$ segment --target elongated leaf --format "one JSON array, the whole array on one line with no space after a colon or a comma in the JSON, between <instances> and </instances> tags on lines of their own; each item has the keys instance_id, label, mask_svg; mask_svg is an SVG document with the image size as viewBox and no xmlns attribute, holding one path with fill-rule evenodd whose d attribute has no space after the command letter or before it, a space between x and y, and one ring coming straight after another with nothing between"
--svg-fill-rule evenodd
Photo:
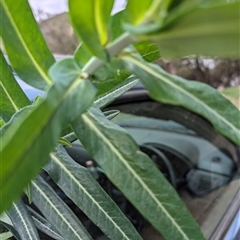
<instances>
[{"instance_id":1,"label":"elongated leaf","mask_svg":"<svg viewBox=\"0 0 240 240\"><path fill-rule=\"evenodd\" d=\"M240 113L238 109L228 100L221 95L218 91L207 85L199 82L188 81L176 76L171 75L155 65L147 63L136 57L126 56L122 58L125 62L125 67L138 76L152 98L158 101L182 106L205 117L207 119L213 124L216 130L230 139L238 145L240 145L240 120L239 122Z\"/></svg>"},{"instance_id":2,"label":"elongated leaf","mask_svg":"<svg viewBox=\"0 0 240 240\"><path fill-rule=\"evenodd\" d=\"M111 41L115 40L116 39L120 36L125 32L122 26L122 21L124 16L124 12L126 10L121 11L112 16L111 21Z\"/></svg>"},{"instance_id":3,"label":"elongated leaf","mask_svg":"<svg viewBox=\"0 0 240 240\"><path fill-rule=\"evenodd\" d=\"M159 50L156 44L146 40L147 41L142 41L133 43L133 44L135 48L143 58L147 61L152 62L160 58ZM123 34L124 34L124 30L122 25L122 21L124 16L125 11L122 11L112 16L111 23L111 41L113 41L115 40ZM135 7L135 10L140 11L138 10L140 9ZM142 1L141 4L143 4Z\"/></svg>"},{"instance_id":4,"label":"elongated leaf","mask_svg":"<svg viewBox=\"0 0 240 240\"><path fill-rule=\"evenodd\" d=\"M42 178L39 175L32 183L32 189L33 203L40 209L42 213L46 218L57 230L64 239L79 240L91 240L92 238L76 216L71 210L60 198Z\"/></svg>"},{"instance_id":5,"label":"elongated leaf","mask_svg":"<svg viewBox=\"0 0 240 240\"><path fill-rule=\"evenodd\" d=\"M141 41L143 42L138 42L134 44L134 46L145 61L152 62L160 58L160 55L159 50L156 44L153 43L148 41Z\"/></svg>"},{"instance_id":6,"label":"elongated leaf","mask_svg":"<svg viewBox=\"0 0 240 240\"><path fill-rule=\"evenodd\" d=\"M220 92L227 98L240 110L240 86L236 86L234 87L230 87L225 89Z\"/></svg>"},{"instance_id":7,"label":"elongated leaf","mask_svg":"<svg viewBox=\"0 0 240 240\"><path fill-rule=\"evenodd\" d=\"M12 226L13 224L11 220L5 212L3 212L0 216L0 221L3 222L7 223L7 224Z\"/></svg>"},{"instance_id":8,"label":"elongated leaf","mask_svg":"<svg viewBox=\"0 0 240 240\"><path fill-rule=\"evenodd\" d=\"M59 147L55 152L51 154L51 161L44 168L48 172L51 177L65 193L68 197L72 199L75 203L110 239L118 239L127 240L141 239L141 238L135 229L118 207L95 180L88 170L72 160L63 148Z\"/></svg>"},{"instance_id":9,"label":"elongated leaf","mask_svg":"<svg viewBox=\"0 0 240 240\"><path fill-rule=\"evenodd\" d=\"M19 200L13 204L11 208L7 213L11 220L16 231L18 232L19 236L23 239L36 240L40 240L38 233L33 222L32 218L23 202L20 200Z\"/></svg>"},{"instance_id":10,"label":"elongated leaf","mask_svg":"<svg viewBox=\"0 0 240 240\"><path fill-rule=\"evenodd\" d=\"M124 13L124 21L123 25L125 30L135 33L146 33L151 32L157 29L161 26L163 21L167 14L168 8L169 8L172 1L173 0L151 0L141 1L133 0L129 0L125 10Z\"/></svg>"},{"instance_id":11,"label":"elongated leaf","mask_svg":"<svg viewBox=\"0 0 240 240\"><path fill-rule=\"evenodd\" d=\"M52 82L47 73L50 66L54 63L54 59L45 42L34 18L27 0L0 0L0 7L1 16L0 23L1 26L0 31L0 35L3 39L5 48L12 65L19 77L34 87L42 89L51 84Z\"/></svg>"},{"instance_id":12,"label":"elongated leaf","mask_svg":"<svg viewBox=\"0 0 240 240\"><path fill-rule=\"evenodd\" d=\"M137 42L133 43L133 44L135 48L146 61L152 62L160 58L160 54L157 45L149 41L143 41L141 42ZM124 11L121 11L111 17L111 42L112 42L122 35L123 35L125 31L124 30L122 25L122 21L124 16Z\"/></svg>"},{"instance_id":13,"label":"elongated leaf","mask_svg":"<svg viewBox=\"0 0 240 240\"><path fill-rule=\"evenodd\" d=\"M0 238L1 240L5 240L9 239L14 235L10 232L2 232L4 233L0 233Z\"/></svg>"},{"instance_id":14,"label":"elongated leaf","mask_svg":"<svg viewBox=\"0 0 240 240\"><path fill-rule=\"evenodd\" d=\"M114 119L120 112L121 111L115 110L107 110L109 111L105 111L103 112L105 117L110 120Z\"/></svg>"},{"instance_id":15,"label":"elongated leaf","mask_svg":"<svg viewBox=\"0 0 240 240\"><path fill-rule=\"evenodd\" d=\"M13 226L8 224L4 222L1 222L1 225L10 232L11 232L11 233L14 237L16 240L22 240L19 235L18 233Z\"/></svg>"},{"instance_id":16,"label":"elongated leaf","mask_svg":"<svg viewBox=\"0 0 240 240\"><path fill-rule=\"evenodd\" d=\"M80 44L76 50L74 54L74 57L77 62L82 69L84 66L91 58L93 56L89 49L87 48L86 44L82 42L81 44L80 42Z\"/></svg>"},{"instance_id":17,"label":"elongated leaf","mask_svg":"<svg viewBox=\"0 0 240 240\"><path fill-rule=\"evenodd\" d=\"M158 59L160 56L159 51L157 45L151 42L147 41L141 41L143 42L139 42L133 43L136 49L141 55L145 60L151 62ZM124 12L125 11L121 11L111 17L111 27L110 31L111 35L111 43L115 40L123 34L124 34L124 30L122 27L122 20ZM74 58L82 68L90 59L91 59L92 55L90 51L87 48L86 44L82 43L81 43L79 47L77 49L74 54ZM108 69L105 67L103 71L100 70L103 75L103 73L107 76L105 77L99 78L97 73L95 73L95 77L97 75L98 79L102 80L102 79L106 78L105 79L109 77Z\"/></svg>"},{"instance_id":18,"label":"elongated leaf","mask_svg":"<svg viewBox=\"0 0 240 240\"><path fill-rule=\"evenodd\" d=\"M131 202L155 228L163 234L166 239L204 239L195 222L178 196L175 191L165 178L148 157L144 154L140 152L137 145L129 134L123 129L107 120L99 110L92 109L81 116L73 125L74 130L81 142L89 153L97 162L111 181L116 185Z\"/></svg>"},{"instance_id":19,"label":"elongated leaf","mask_svg":"<svg viewBox=\"0 0 240 240\"><path fill-rule=\"evenodd\" d=\"M104 94L101 94L94 103L100 108L102 108L106 106L112 102L120 96L126 92L138 83L138 78L137 80L134 76L130 76L129 78L116 86L111 88L112 89L108 89L108 92Z\"/></svg>"},{"instance_id":20,"label":"elongated leaf","mask_svg":"<svg viewBox=\"0 0 240 240\"><path fill-rule=\"evenodd\" d=\"M52 226L52 224L39 214L31 208L29 206L28 209L32 215L33 221L37 229L49 236L57 240L63 240L63 239L59 234L56 229Z\"/></svg>"},{"instance_id":21,"label":"elongated leaf","mask_svg":"<svg viewBox=\"0 0 240 240\"><path fill-rule=\"evenodd\" d=\"M28 115L34 110L34 106L33 105L29 105L21 109L13 115L11 119L5 124L4 125L0 130L0 137L4 137L3 136L8 129L11 125L18 124L18 121L22 121L20 120L22 119Z\"/></svg>"},{"instance_id":22,"label":"elongated leaf","mask_svg":"<svg viewBox=\"0 0 240 240\"><path fill-rule=\"evenodd\" d=\"M107 43L108 39L108 28L107 28L114 0L91 0L87 1L71 0L69 2L69 12L71 20L75 29L77 33L81 39L86 45L93 55L106 60L107 56L103 46Z\"/></svg>"},{"instance_id":23,"label":"elongated leaf","mask_svg":"<svg viewBox=\"0 0 240 240\"><path fill-rule=\"evenodd\" d=\"M147 17L147 11L151 6L154 1L155 0L147 0L143 1L133 0L129 0L127 4L126 9L124 12L125 16L125 21L130 23L134 25L138 25L142 23Z\"/></svg>"},{"instance_id":24,"label":"elongated leaf","mask_svg":"<svg viewBox=\"0 0 240 240\"><path fill-rule=\"evenodd\" d=\"M187 3L185 8L182 7L170 13L165 22L160 28L158 32L152 33L145 38L151 39L158 43L161 53L164 58L177 58L190 55L218 56L221 57L239 57L239 41L240 37L239 24L239 13L240 1L226 1L219 0L215 1L206 1L189 9Z\"/></svg>"},{"instance_id":25,"label":"elongated leaf","mask_svg":"<svg viewBox=\"0 0 240 240\"><path fill-rule=\"evenodd\" d=\"M2 158L0 159L2 167L0 178L0 191L3 201L0 207L0 213L11 205L11 201L15 199L34 176L39 172L40 168L47 162L49 153L57 143L57 140L61 133L62 129L66 127L70 122L74 120L91 105L95 97L96 90L92 83L87 80L80 79L80 70L75 62L71 59L66 59L56 65L52 70L52 77L56 80L56 84L52 86L45 98L28 116L24 116L18 119L15 124L11 124L0 139L1 143L0 149ZM31 165L31 171L28 170ZM14 185L14 191L11 190Z\"/></svg>"},{"instance_id":26,"label":"elongated leaf","mask_svg":"<svg viewBox=\"0 0 240 240\"><path fill-rule=\"evenodd\" d=\"M26 96L23 92L18 84L14 78L6 61L1 51L0 52L0 64L1 68L0 81L0 94L1 98L0 111L0 116L5 122L9 121L9 120L14 113L24 107L30 103Z\"/></svg>"}]
</instances>

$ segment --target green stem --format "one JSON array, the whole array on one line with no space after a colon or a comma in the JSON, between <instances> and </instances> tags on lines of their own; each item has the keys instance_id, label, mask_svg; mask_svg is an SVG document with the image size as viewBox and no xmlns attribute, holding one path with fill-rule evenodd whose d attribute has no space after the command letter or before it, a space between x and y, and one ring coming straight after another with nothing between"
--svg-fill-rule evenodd
<instances>
[{"instance_id":1,"label":"green stem","mask_svg":"<svg viewBox=\"0 0 240 240\"><path fill-rule=\"evenodd\" d=\"M107 47L107 51L110 58L111 57L115 56L125 48L125 47L134 42L134 40L130 34L129 33L125 33L122 35L114 41L111 45ZM96 57L92 57L84 67L83 66L82 72L89 74L87 75L91 75L93 74L101 67L105 64L104 61L103 61Z\"/></svg>"}]
</instances>

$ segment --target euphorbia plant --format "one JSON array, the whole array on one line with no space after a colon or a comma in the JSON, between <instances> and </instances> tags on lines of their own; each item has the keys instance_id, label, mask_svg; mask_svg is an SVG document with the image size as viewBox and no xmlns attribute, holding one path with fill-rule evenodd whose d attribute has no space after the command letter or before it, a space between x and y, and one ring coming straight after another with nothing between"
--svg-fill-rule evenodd
<instances>
[{"instance_id":1,"label":"euphorbia plant","mask_svg":"<svg viewBox=\"0 0 240 240\"><path fill-rule=\"evenodd\" d=\"M43 98L31 103L18 86L4 57L1 52L1 105L1 127L0 212L6 212L13 224L13 228L2 220L5 227L9 228L17 239L39 239L36 226L56 239L90 239L92 238L73 213L40 176L36 177L42 167L74 203L111 239L141 239L138 233L116 205L97 183L86 169L74 162L58 142L59 137L70 139L62 132L74 133L107 176L150 223L167 239L204 239L200 230L175 191L150 159L140 151L137 145L127 132L107 119L100 109L125 92L139 80L148 91L151 97L157 101L182 106L201 115L210 121L217 131L239 145L239 111L219 93L207 85L196 82L189 82L165 72L158 66L148 63L158 58L158 47L163 58L174 58L193 54L211 56L238 57L239 31L238 32L239 1L231 1L217 0L208 2L199 0L187 1L155 0L129 0L124 11L114 16L110 15L114 0L69 0L69 15L73 26L82 43L76 51L73 57L56 62L48 49L35 21L27 1L0 0L1 30L0 34L12 68L27 83L46 92ZM24 190L28 197L39 209L45 218L39 217L35 212L31 211L18 199Z\"/></svg>"}]
</instances>

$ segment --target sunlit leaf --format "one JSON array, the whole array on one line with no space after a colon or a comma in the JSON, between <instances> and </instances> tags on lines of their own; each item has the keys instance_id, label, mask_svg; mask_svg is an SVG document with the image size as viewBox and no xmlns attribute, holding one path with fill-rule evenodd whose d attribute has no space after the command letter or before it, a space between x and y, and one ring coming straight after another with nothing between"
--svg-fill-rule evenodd
<instances>
[{"instance_id":1,"label":"sunlit leaf","mask_svg":"<svg viewBox=\"0 0 240 240\"><path fill-rule=\"evenodd\" d=\"M124 12L123 25L125 30L132 32L138 32L136 33L142 32L146 33L151 32L159 28L167 14L168 9L172 1L173 0L147 0L143 1L133 0L129 0L125 10Z\"/></svg>"},{"instance_id":2,"label":"sunlit leaf","mask_svg":"<svg viewBox=\"0 0 240 240\"><path fill-rule=\"evenodd\" d=\"M112 0L91 0L85 1L73 0L69 0L69 12L72 23L77 33L90 51L94 55L98 57L107 60L107 55L104 49L104 45L106 45L108 40L108 27L109 23L110 15L114 1Z\"/></svg>"},{"instance_id":3,"label":"sunlit leaf","mask_svg":"<svg viewBox=\"0 0 240 240\"><path fill-rule=\"evenodd\" d=\"M124 12L125 15L124 18L125 21L134 25L138 25L142 23L147 17L147 13L148 9L149 9L154 1L155 0L147 0L143 1L133 0L129 0L127 3L126 9ZM159 1L160 3L160 0Z\"/></svg>"},{"instance_id":4,"label":"sunlit leaf","mask_svg":"<svg viewBox=\"0 0 240 240\"><path fill-rule=\"evenodd\" d=\"M56 82L48 92L44 100L37 106L26 116L19 117L15 124L11 124L3 134L0 140L2 143L0 146L2 157L0 161L2 166L0 178L0 194L5 201L0 205L0 213L10 207L12 201L17 198L32 178L38 173L40 169L48 160L49 153L55 146L63 128L65 128L70 122L74 120L91 105L95 98L96 90L90 81L81 79L79 69L76 63L71 59L67 59L57 63L51 73L53 78ZM31 165L31 171L28 170ZM14 185L14 191L11 190Z\"/></svg>"},{"instance_id":5,"label":"sunlit leaf","mask_svg":"<svg viewBox=\"0 0 240 240\"><path fill-rule=\"evenodd\" d=\"M0 94L1 98L0 111L0 116L5 122L9 121L13 114L30 103L26 96L14 78L8 65L1 51L0 52L0 64L1 68L0 81Z\"/></svg>"},{"instance_id":6,"label":"sunlit leaf","mask_svg":"<svg viewBox=\"0 0 240 240\"><path fill-rule=\"evenodd\" d=\"M52 82L48 75L48 70L54 62L54 59L46 44L35 20L27 0L0 0L0 10L1 14L0 23L1 26L0 31L0 35L4 42L4 46L6 50L12 66L22 80L37 88L43 89L52 84Z\"/></svg>"},{"instance_id":7,"label":"sunlit leaf","mask_svg":"<svg viewBox=\"0 0 240 240\"><path fill-rule=\"evenodd\" d=\"M162 174L156 167L152 161L145 154L141 153L137 145L129 134L123 129L107 120L101 112L97 109L92 109L82 115L73 125L73 129L88 152L103 170L108 177L123 193L140 212L157 230L161 232L166 239L204 239L195 222L180 199L175 191Z\"/></svg>"}]
</instances>

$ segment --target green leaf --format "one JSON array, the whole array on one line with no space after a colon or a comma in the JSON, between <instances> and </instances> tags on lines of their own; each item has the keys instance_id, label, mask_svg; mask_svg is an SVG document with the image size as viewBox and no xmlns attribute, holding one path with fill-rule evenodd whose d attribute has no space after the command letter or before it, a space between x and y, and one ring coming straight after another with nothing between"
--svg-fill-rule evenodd
<instances>
[{"instance_id":1,"label":"green leaf","mask_svg":"<svg viewBox=\"0 0 240 240\"><path fill-rule=\"evenodd\" d=\"M107 64L101 68L97 71L95 73L91 78L92 82L97 86L98 90L98 95L106 94L109 91L113 88L120 84L122 84L131 74L128 72L118 68L118 67L113 64ZM152 61L157 60L160 56L158 48L156 45L151 43L147 41L143 41L145 42L141 42L134 44L137 50L142 56L146 61ZM91 54L87 51L86 47L83 43L77 50L74 57L80 66L84 66L90 59L91 58Z\"/></svg>"},{"instance_id":2,"label":"green leaf","mask_svg":"<svg viewBox=\"0 0 240 240\"><path fill-rule=\"evenodd\" d=\"M160 49L162 57L170 59L191 55L217 56L222 57L239 57L239 41L240 37L239 24L239 1L225 1L219 0L217 1L206 1L200 4L195 4L187 3L171 12L169 14L166 18L164 23L160 26L158 31L145 36L149 41L151 39L157 43Z\"/></svg>"},{"instance_id":3,"label":"green leaf","mask_svg":"<svg viewBox=\"0 0 240 240\"><path fill-rule=\"evenodd\" d=\"M126 10L121 11L117 13L111 17L111 41L115 40L116 39L120 36L125 32L122 26L122 20L124 16L124 12Z\"/></svg>"},{"instance_id":4,"label":"green leaf","mask_svg":"<svg viewBox=\"0 0 240 240\"><path fill-rule=\"evenodd\" d=\"M0 233L0 238L1 240L5 240L9 239L14 235L10 232L2 232L4 233Z\"/></svg>"},{"instance_id":5,"label":"green leaf","mask_svg":"<svg viewBox=\"0 0 240 240\"><path fill-rule=\"evenodd\" d=\"M96 99L94 103L100 108L102 108L106 106L110 103L112 102L120 96L130 89L138 83L138 79L135 78L137 77L131 76L129 78L121 83L117 84L119 85L109 87L108 85L102 86L104 87L104 91L102 91L107 93L102 94Z\"/></svg>"},{"instance_id":6,"label":"green leaf","mask_svg":"<svg viewBox=\"0 0 240 240\"><path fill-rule=\"evenodd\" d=\"M54 63L54 59L46 44L35 20L27 0L0 0L0 10L1 14L0 25L1 25L0 32L0 36L2 37L4 44L6 50L12 66L19 76L22 79L31 85L37 88L43 89L52 84L52 82L47 73L50 66Z\"/></svg>"},{"instance_id":7,"label":"green leaf","mask_svg":"<svg viewBox=\"0 0 240 240\"><path fill-rule=\"evenodd\" d=\"M85 239L87 240L91 240L92 238L79 220L69 207L65 204L49 185L39 176L32 182L32 189L33 201L36 206L41 210L41 212L46 218L54 227L64 239L79 240Z\"/></svg>"},{"instance_id":8,"label":"green leaf","mask_svg":"<svg viewBox=\"0 0 240 240\"><path fill-rule=\"evenodd\" d=\"M137 145L129 134L123 129L107 120L101 112L97 109L92 109L82 115L77 121L73 123L73 129L88 152L103 170L108 177L123 193L140 212L157 230L161 232L166 239L204 239L195 222L180 199L175 191L151 160L145 154L141 153Z\"/></svg>"},{"instance_id":9,"label":"green leaf","mask_svg":"<svg viewBox=\"0 0 240 240\"><path fill-rule=\"evenodd\" d=\"M66 139L61 137L58 139L58 143L64 146L72 147L70 146L72 146L71 142L70 142Z\"/></svg>"},{"instance_id":10,"label":"green leaf","mask_svg":"<svg viewBox=\"0 0 240 240\"><path fill-rule=\"evenodd\" d=\"M109 111L105 111L103 112L105 117L110 120L114 119L120 112L121 111L115 110L107 110Z\"/></svg>"},{"instance_id":11,"label":"green leaf","mask_svg":"<svg viewBox=\"0 0 240 240\"><path fill-rule=\"evenodd\" d=\"M1 118L0 119L0 128L4 126L5 124L4 120Z\"/></svg>"},{"instance_id":12,"label":"green leaf","mask_svg":"<svg viewBox=\"0 0 240 240\"><path fill-rule=\"evenodd\" d=\"M211 87L203 83L185 80L177 76L171 75L163 70L158 66L145 62L139 58L130 56L123 56L122 60L126 63L124 67L131 71L139 77L142 83L149 92L150 96L154 99L161 102L182 106L190 110L203 116L213 124L216 130L233 141L238 145L240 145L240 120L239 122L240 113L236 107L231 102L225 98L217 91Z\"/></svg>"},{"instance_id":13,"label":"green leaf","mask_svg":"<svg viewBox=\"0 0 240 240\"><path fill-rule=\"evenodd\" d=\"M240 86L235 86L237 87L230 87L222 90L221 93L227 98L240 110Z\"/></svg>"},{"instance_id":14,"label":"green leaf","mask_svg":"<svg viewBox=\"0 0 240 240\"><path fill-rule=\"evenodd\" d=\"M96 89L89 80L84 80L80 78L81 73L76 63L71 59L65 59L54 66L51 72L53 78L56 83L50 89L45 98L38 106L34 106L34 108L29 114L19 117L15 123L10 125L0 138L1 143L0 148L2 158L0 159L2 167L0 178L0 191L3 201L0 207L0 213L10 207L12 200L16 199L29 182L39 171L42 166L47 162L50 152L55 146L63 128L65 128L70 122L74 120L91 105L94 100L96 93ZM31 171L28 170L31 165ZM14 185L14 191L11 190Z\"/></svg>"},{"instance_id":15,"label":"green leaf","mask_svg":"<svg viewBox=\"0 0 240 240\"><path fill-rule=\"evenodd\" d=\"M23 239L36 240L40 240L39 236L32 219L24 203L20 200L19 200L13 204L11 208L7 213L11 220L15 229L19 234L19 236Z\"/></svg>"},{"instance_id":16,"label":"green leaf","mask_svg":"<svg viewBox=\"0 0 240 240\"><path fill-rule=\"evenodd\" d=\"M0 221L3 222L7 223L7 224L12 226L13 224L11 220L6 213L7 212L3 212L0 216Z\"/></svg>"},{"instance_id":17,"label":"green leaf","mask_svg":"<svg viewBox=\"0 0 240 240\"><path fill-rule=\"evenodd\" d=\"M153 43L148 41L141 41L143 42L138 42L134 44L134 46L145 61L152 62L160 58L160 55L159 50L156 44Z\"/></svg>"},{"instance_id":18,"label":"green leaf","mask_svg":"<svg viewBox=\"0 0 240 240\"><path fill-rule=\"evenodd\" d=\"M31 208L29 206L28 209L32 215L33 221L37 229L49 236L57 240L63 240L63 239L59 234L56 229L52 226L50 222L48 221L43 217Z\"/></svg>"},{"instance_id":19,"label":"green leaf","mask_svg":"<svg viewBox=\"0 0 240 240\"><path fill-rule=\"evenodd\" d=\"M9 121L13 114L30 103L26 96L14 78L8 65L1 51L0 52L0 64L1 68L0 81L0 94L1 98L0 111L0 116L5 122Z\"/></svg>"},{"instance_id":20,"label":"green leaf","mask_svg":"<svg viewBox=\"0 0 240 240\"><path fill-rule=\"evenodd\" d=\"M98 93L99 99L108 99L103 97L109 93L119 89L123 89L124 84L127 84L129 87L129 82L133 80L131 76L129 80L126 80L131 74L128 72L120 69L112 64L107 64L95 72L91 77L91 79L98 89ZM151 43L147 41L143 41L135 44L134 45L138 52L148 61L154 61L160 57L157 45ZM91 54L88 50L85 44L81 44L75 53L74 58L82 68L91 58ZM115 43L118 41L117 38L122 34L121 21L122 11L112 17L111 21L112 23L111 28L112 36L112 40L116 40ZM110 50L111 46L106 49ZM120 93L120 91L117 92Z\"/></svg>"},{"instance_id":21,"label":"green leaf","mask_svg":"<svg viewBox=\"0 0 240 240\"><path fill-rule=\"evenodd\" d=\"M33 105L29 105L21 109L13 115L11 119L5 124L4 125L0 130L0 137L4 137L3 136L8 129L11 125L18 124L19 121L28 115L33 111L34 107Z\"/></svg>"},{"instance_id":22,"label":"green leaf","mask_svg":"<svg viewBox=\"0 0 240 240\"><path fill-rule=\"evenodd\" d=\"M124 20L123 25L124 29L130 32L136 33L137 32L144 32L146 33L151 32L159 28L167 14L168 8L170 7L172 0L147 0L143 1L133 0L129 0L125 10L124 13Z\"/></svg>"},{"instance_id":23,"label":"green leaf","mask_svg":"<svg viewBox=\"0 0 240 240\"><path fill-rule=\"evenodd\" d=\"M19 235L18 233L13 226L8 224L4 222L1 222L1 225L10 232L11 232L11 233L14 237L16 240L22 240Z\"/></svg>"},{"instance_id":24,"label":"green leaf","mask_svg":"<svg viewBox=\"0 0 240 240\"><path fill-rule=\"evenodd\" d=\"M146 40L147 41L142 41L134 43L133 44L135 48L146 61L152 62L160 58L159 50L156 44ZM111 23L111 37L112 35L111 41L115 40L116 39L121 36L124 32L124 30L122 26L122 20L124 13L124 11L122 11L112 16ZM138 11L138 8L134 8L137 9Z\"/></svg>"},{"instance_id":25,"label":"green leaf","mask_svg":"<svg viewBox=\"0 0 240 240\"><path fill-rule=\"evenodd\" d=\"M51 153L51 161L44 168L63 191L99 228L111 239L132 240L141 238L132 225L113 201L104 191L101 187L95 180L89 171L72 160L62 147L58 147L55 152Z\"/></svg>"},{"instance_id":26,"label":"green leaf","mask_svg":"<svg viewBox=\"0 0 240 240\"><path fill-rule=\"evenodd\" d=\"M86 45L86 44L82 42L81 44L80 42L80 44L76 50L74 54L74 58L77 62L82 69L86 63L91 59L92 55L90 51Z\"/></svg>"},{"instance_id":27,"label":"green leaf","mask_svg":"<svg viewBox=\"0 0 240 240\"><path fill-rule=\"evenodd\" d=\"M41 95L37 95L34 100L32 104L34 105L38 105L42 100L42 96Z\"/></svg>"},{"instance_id":28,"label":"green leaf","mask_svg":"<svg viewBox=\"0 0 240 240\"><path fill-rule=\"evenodd\" d=\"M75 29L77 33L81 39L92 53L94 55L102 59L107 60L107 56L106 52L103 46L107 45L108 39L108 26L110 18L110 15L114 1L112 0L88 0L87 2L76 0L69 0L69 10L70 18Z\"/></svg>"},{"instance_id":29,"label":"green leaf","mask_svg":"<svg viewBox=\"0 0 240 240\"><path fill-rule=\"evenodd\" d=\"M147 17L147 13L148 9L149 9L154 1L155 0L146 0L142 1L134 0L129 0L127 4L126 8L124 12L124 19L125 21L134 25L138 25L145 21Z\"/></svg>"},{"instance_id":30,"label":"green leaf","mask_svg":"<svg viewBox=\"0 0 240 240\"><path fill-rule=\"evenodd\" d=\"M105 94L110 91L118 85L125 81L130 75L130 73L123 70L122 72L119 68L112 67L110 64L106 64L108 65L105 65L94 73L94 75L90 77L92 81L96 86L98 90L98 96L103 96L101 95ZM79 66L83 66L90 60L91 56L90 52L87 49L85 44L81 44L75 53L74 57L77 62L78 62Z\"/></svg>"},{"instance_id":31,"label":"green leaf","mask_svg":"<svg viewBox=\"0 0 240 240\"><path fill-rule=\"evenodd\" d=\"M157 45L152 43L148 41L141 41L143 42L134 43L135 49L142 55L144 59L148 61L152 61L157 60L160 56L159 51ZM93 76L92 75L92 80L105 80L114 79L114 77L119 79L122 74L122 79L124 79L125 81L127 74L123 71L119 71L109 64L102 67L102 68L95 72ZM121 25L121 20L123 15L123 11L122 11L111 17L111 42L115 41L117 38L121 37L121 36L124 32ZM80 45L75 52L74 55L75 60L77 61L80 67L84 67L85 64L91 59L92 55L90 51L88 49L85 43L81 43ZM100 88L100 92L103 93L101 90ZM98 82L95 83L98 84Z\"/></svg>"}]
</instances>

